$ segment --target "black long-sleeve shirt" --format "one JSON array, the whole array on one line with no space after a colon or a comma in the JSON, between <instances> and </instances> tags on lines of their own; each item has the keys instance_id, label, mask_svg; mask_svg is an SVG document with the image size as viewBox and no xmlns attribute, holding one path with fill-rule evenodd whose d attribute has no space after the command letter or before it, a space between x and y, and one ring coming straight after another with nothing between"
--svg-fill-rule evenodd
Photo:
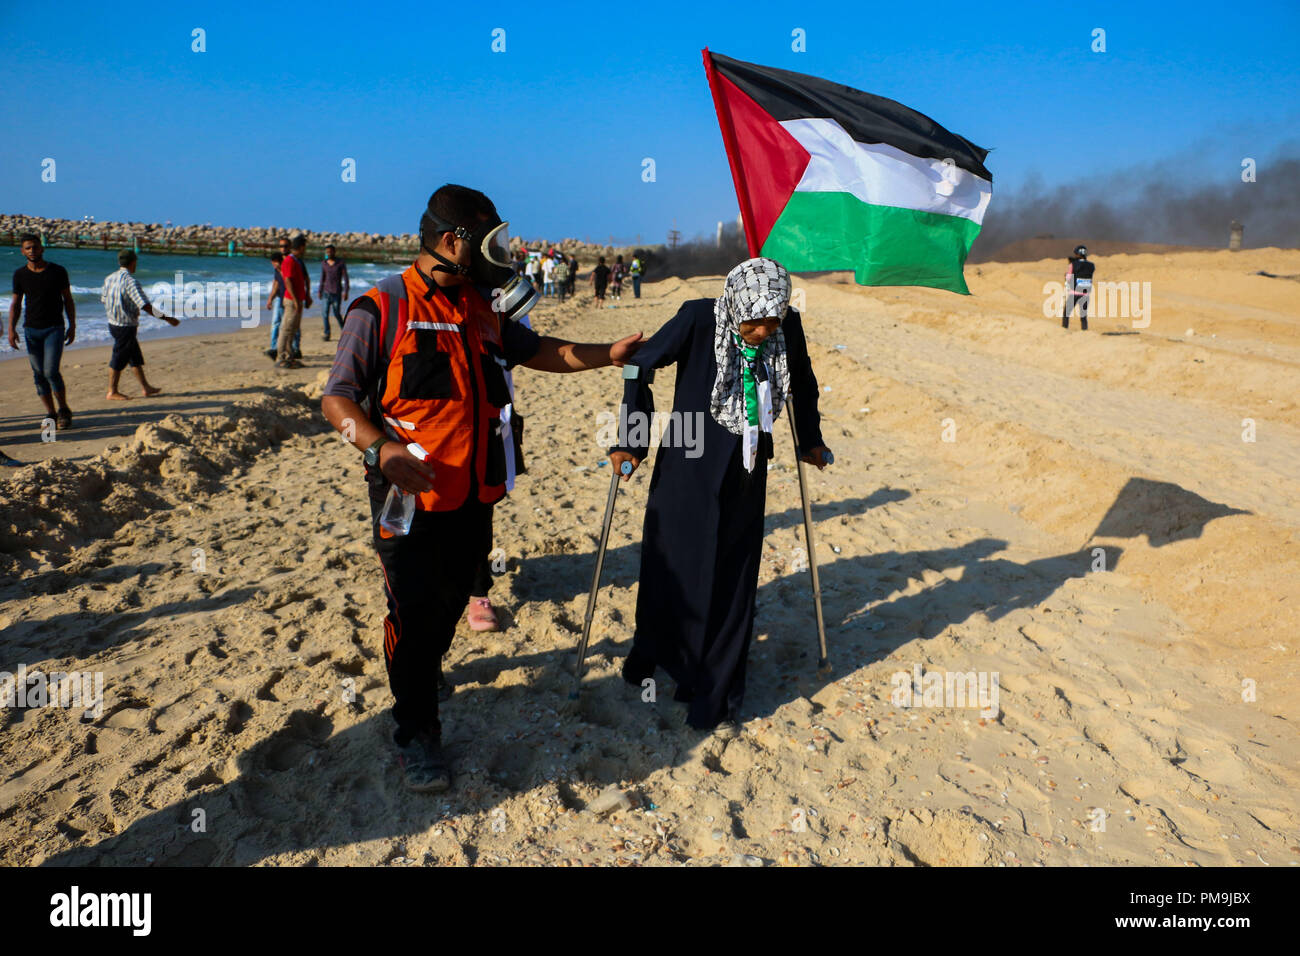
<instances>
[{"instance_id":1,"label":"black long-sleeve shirt","mask_svg":"<svg viewBox=\"0 0 1300 956\"><path fill-rule=\"evenodd\" d=\"M742 439L716 422L710 411L710 401L717 368L713 348L715 322L713 298L686 301L675 316L643 344L633 360L638 367L645 370L677 365L672 411L661 441L660 459L704 459L693 464L694 479L713 491L720 486L732 453ZM792 308L782 322L801 454L823 444L818 407L819 389L811 364L799 313ZM645 422L653 420L654 402L650 385L643 379L625 381L620 433L630 443L611 449L625 451L644 461L649 447L631 441L637 436L635 428L627 425L631 412L640 412ZM685 415L693 416L690 424L682 420Z\"/></svg>"}]
</instances>

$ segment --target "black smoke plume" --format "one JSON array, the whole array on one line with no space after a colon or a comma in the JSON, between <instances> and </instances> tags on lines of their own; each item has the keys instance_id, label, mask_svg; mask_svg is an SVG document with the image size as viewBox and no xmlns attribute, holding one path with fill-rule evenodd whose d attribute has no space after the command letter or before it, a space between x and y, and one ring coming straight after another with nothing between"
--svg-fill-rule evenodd
<instances>
[{"instance_id":1,"label":"black smoke plume","mask_svg":"<svg viewBox=\"0 0 1300 956\"><path fill-rule=\"evenodd\" d=\"M1244 225L1243 247L1300 247L1300 162L1293 147L1268 160L1259 159L1255 182L1242 182L1239 175L1221 182L1188 181L1180 177L1180 163L1173 161L1081 180L1049 190L1036 178L1010 194L999 194L996 188L980 234L972 248L971 261L985 260L1010 243L1047 235L1085 237L1089 239L1226 248L1232 222Z\"/></svg>"}]
</instances>

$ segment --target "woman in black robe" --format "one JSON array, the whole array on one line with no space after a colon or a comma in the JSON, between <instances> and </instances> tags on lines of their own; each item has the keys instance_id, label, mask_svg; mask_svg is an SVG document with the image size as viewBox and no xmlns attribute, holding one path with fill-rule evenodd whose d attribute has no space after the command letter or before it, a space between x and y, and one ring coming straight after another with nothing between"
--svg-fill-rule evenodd
<instances>
[{"instance_id":1,"label":"woman in black robe","mask_svg":"<svg viewBox=\"0 0 1300 956\"><path fill-rule=\"evenodd\" d=\"M651 480L643 533L634 643L622 669L625 680L638 687L661 666L677 683L676 699L689 703L688 725L735 736L744 694L747 651L752 636L764 521L767 460L773 456L772 426L792 393L802 460L823 467L829 457L819 430L818 391L798 313L789 307L791 286L788 272L773 260L756 257L732 269L720 298L691 300L637 352L636 378L626 380L618 444L609 454L615 469L627 460L635 467L647 456L654 405L650 387L653 369L677 364L673 411L665 428Z\"/></svg>"}]
</instances>

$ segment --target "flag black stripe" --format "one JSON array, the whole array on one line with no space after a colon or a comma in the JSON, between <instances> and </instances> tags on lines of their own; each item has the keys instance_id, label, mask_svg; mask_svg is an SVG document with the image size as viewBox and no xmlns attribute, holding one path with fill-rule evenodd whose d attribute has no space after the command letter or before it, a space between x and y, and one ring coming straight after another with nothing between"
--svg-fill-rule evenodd
<instances>
[{"instance_id":1,"label":"flag black stripe","mask_svg":"<svg viewBox=\"0 0 1300 956\"><path fill-rule=\"evenodd\" d=\"M835 120L859 143L885 143L918 157L943 160L950 158L957 166L991 182L992 175L983 164L988 151L949 131L928 117L895 101L817 77L740 61L711 52L716 69L779 122L808 118L826 118Z\"/></svg>"}]
</instances>

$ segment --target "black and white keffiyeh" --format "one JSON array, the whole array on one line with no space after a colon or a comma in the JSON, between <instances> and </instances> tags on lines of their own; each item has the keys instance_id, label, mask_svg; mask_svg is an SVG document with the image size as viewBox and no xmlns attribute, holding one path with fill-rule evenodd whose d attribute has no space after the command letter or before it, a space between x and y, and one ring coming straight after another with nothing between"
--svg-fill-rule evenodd
<instances>
[{"instance_id":1,"label":"black and white keffiyeh","mask_svg":"<svg viewBox=\"0 0 1300 956\"><path fill-rule=\"evenodd\" d=\"M750 426L746 412L743 376L744 360L738 325L744 321L786 316L791 295L791 282L787 270L773 259L753 258L739 264L728 274L722 295L715 301L715 327L714 348L717 370L710 401L711 414L718 423L732 433L743 436L746 469L752 471L755 460L758 429L771 433L774 417L779 414L790 386L784 334L780 327L765 341L756 372L767 383L759 389L761 404L759 426Z\"/></svg>"}]
</instances>

